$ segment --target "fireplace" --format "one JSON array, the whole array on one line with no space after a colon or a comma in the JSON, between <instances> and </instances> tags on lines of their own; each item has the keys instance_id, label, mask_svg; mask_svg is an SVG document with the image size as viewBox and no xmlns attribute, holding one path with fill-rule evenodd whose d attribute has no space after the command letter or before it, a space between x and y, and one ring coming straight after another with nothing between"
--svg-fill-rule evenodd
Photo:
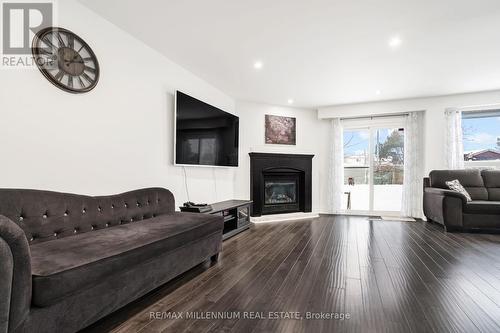
<instances>
[{"instance_id":1,"label":"fireplace","mask_svg":"<svg viewBox=\"0 0 500 333\"><path fill-rule=\"evenodd\" d=\"M259 216L267 214L276 214L298 212L311 212L311 183L312 155L282 154L250 153L251 161L251 198L253 201L253 209L252 216Z\"/></svg>"}]
</instances>

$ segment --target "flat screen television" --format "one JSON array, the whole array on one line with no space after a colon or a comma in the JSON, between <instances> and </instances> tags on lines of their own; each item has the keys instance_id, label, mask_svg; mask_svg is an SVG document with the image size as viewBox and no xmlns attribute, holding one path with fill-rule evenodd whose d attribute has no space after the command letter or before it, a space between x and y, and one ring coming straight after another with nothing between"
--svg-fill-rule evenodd
<instances>
[{"instance_id":1,"label":"flat screen television","mask_svg":"<svg viewBox=\"0 0 500 333\"><path fill-rule=\"evenodd\" d=\"M238 166L239 126L239 119L238 117L181 92L177 90L175 101L175 112L176 116L175 125L175 159L174 163L177 165L190 165L211 166L234 167Z\"/></svg>"}]
</instances>

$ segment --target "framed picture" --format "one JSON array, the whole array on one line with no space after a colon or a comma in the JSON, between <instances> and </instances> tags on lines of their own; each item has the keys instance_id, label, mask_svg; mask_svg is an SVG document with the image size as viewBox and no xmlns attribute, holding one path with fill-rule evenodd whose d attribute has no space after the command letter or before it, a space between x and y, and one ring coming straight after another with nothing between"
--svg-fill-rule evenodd
<instances>
[{"instance_id":1,"label":"framed picture","mask_svg":"<svg viewBox=\"0 0 500 333\"><path fill-rule=\"evenodd\" d=\"M288 117L272 115L265 115L265 144L272 144L296 145L296 118L292 117Z\"/></svg>"}]
</instances>

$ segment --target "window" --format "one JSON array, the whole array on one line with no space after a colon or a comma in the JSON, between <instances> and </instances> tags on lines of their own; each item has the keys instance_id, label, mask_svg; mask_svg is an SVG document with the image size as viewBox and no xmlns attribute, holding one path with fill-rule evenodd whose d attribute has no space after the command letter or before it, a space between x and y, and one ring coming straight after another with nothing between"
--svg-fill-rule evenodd
<instances>
[{"instance_id":1,"label":"window","mask_svg":"<svg viewBox=\"0 0 500 333\"><path fill-rule=\"evenodd\" d=\"M463 135L464 157L467 166L489 166L500 163L500 110L492 111L475 111L462 113L462 129Z\"/></svg>"},{"instance_id":2,"label":"window","mask_svg":"<svg viewBox=\"0 0 500 333\"><path fill-rule=\"evenodd\" d=\"M404 171L404 118L398 117L389 121L382 119L378 121L373 120L363 123L357 122L354 127L344 123L344 199L342 205L343 211L364 212L399 212L401 208L403 179Z\"/></svg>"}]
</instances>

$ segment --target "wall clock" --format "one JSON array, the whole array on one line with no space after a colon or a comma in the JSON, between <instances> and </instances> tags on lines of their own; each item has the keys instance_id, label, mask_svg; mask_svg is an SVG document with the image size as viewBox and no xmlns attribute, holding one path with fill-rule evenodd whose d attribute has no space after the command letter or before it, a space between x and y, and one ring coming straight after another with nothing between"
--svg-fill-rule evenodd
<instances>
[{"instance_id":1,"label":"wall clock","mask_svg":"<svg viewBox=\"0 0 500 333\"><path fill-rule=\"evenodd\" d=\"M88 44L82 39L71 31L62 28L50 27L41 30L35 35L32 45L32 52L37 65L44 76L53 84L63 90L72 93L82 93L90 91L96 86L99 79L99 64L96 56Z\"/></svg>"}]
</instances>

